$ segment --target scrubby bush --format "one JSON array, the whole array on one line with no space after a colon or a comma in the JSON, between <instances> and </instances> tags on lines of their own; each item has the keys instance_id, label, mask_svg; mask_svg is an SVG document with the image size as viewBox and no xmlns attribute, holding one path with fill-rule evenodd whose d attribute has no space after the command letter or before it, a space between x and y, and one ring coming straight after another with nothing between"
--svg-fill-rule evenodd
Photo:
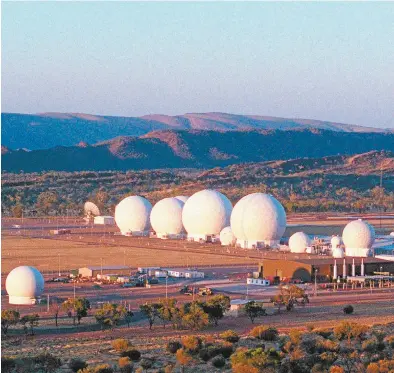
<instances>
[{"instance_id":1,"label":"scrubby bush","mask_svg":"<svg viewBox=\"0 0 394 373\"><path fill-rule=\"evenodd\" d=\"M34 358L34 361L39 367L43 372L47 373L56 371L62 364L60 359L53 355L49 353L41 353Z\"/></svg>"},{"instance_id":2,"label":"scrubby bush","mask_svg":"<svg viewBox=\"0 0 394 373\"><path fill-rule=\"evenodd\" d=\"M9 373L12 372L16 364L14 359L9 357L1 357L1 371L5 373Z\"/></svg>"},{"instance_id":3,"label":"scrubby bush","mask_svg":"<svg viewBox=\"0 0 394 373\"><path fill-rule=\"evenodd\" d=\"M126 357L130 358L130 360L134 361L138 361L140 359L141 355L141 354L138 350L134 349L129 349L125 351L122 351L121 355L122 357Z\"/></svg>"},{"instance_id":4,"label":"scrubby bush","mask_svg":"<svg viewBox=\"0 0 394 373\"><path fill-rule=\"evenodd\" d=\"M182 346L180 342L178 341L169 341L167 345L167 351L173 354L175 354L177 350L181 348Z\"/></svg>"},{"instance_id":5,"label":"scrubby bush","mask_svg":"<svg viewBox=\"0 0 394 373\"><path fill-rule=\"evenodd\" d=\"M73 358L75 359L71 359L68 364L69 368L74 372L78 372L78 371L83 369L87 367L87 363L83 360L79 358Z\"/></svg>"},{"instance_id":6,"label":"scrubby bush","mask_svg":"<svg viewBox=\"0 0 394 373\"><path fill-rule=\"evenodd\" d=\"M327 328L317 328L319 329L314 329L313 332L318 335L322 336L324 338L328 338L332 335L333 331L331 329Z\"/></svg>"},{"instance_id":7,"label":"scrubby bush","mask_svg":"<svg viewBox=\"0 0 394 373\"><path fill-rule=\"evenodd\" d=\"M314 330L314 326L312 324L308 324L307 326L307 330L310 332L312 332Z\"/></svg>"},{"instance_id":8,"label":"scrubby bush","mask_svg":"<svg viewBox=\"0 0 394 373\"><path fill-rule=\"evenodd\" d=\"M276 328L261 326L257 326L251 330L250 335L256 338L266 341L273 341L277 338L278 334L278 332Z\"/></svg>"},{"instance_id":9,"label":"scrubby bush","mask_svg":"<svg viewBox=\"0 0 394 373\"><path fill-rule=\"evenodd\" d=\"M106 364L102 364L92 367L88 367L83 369L78 372L80 373L114 373L114 371L112 367L110 365Z\"/></svg>"},{"instance_id":10,"label":"scrubby bush","mask_svg":"<svg viewBox=\"0 0 394 373\"><path fill-rule=\"evenodd\" d=\"M343 312L346 314L352 314L354 311L354 309L352 305L348 305L343 308Z\"/></svg>"},{"instance_id":11,"label":"scrubby bush","mask_svg":"<svg viewBox=\"0 0 394 373\"><path fill-rule=\"evenodd\" d=\"M129 345L128 341L124 339L120 338L121 339L117 339L113 341L112 340L111 346L112 344L112 348L118 352L126 351L128 349Z\"/></svg>"},{"instance_id":12,"label":"scrubby bush","mask_svg":"<svg viewBox=\"0 0 394 373\"><path fill-rule=\"evenodd\" d=\"M394 348L394 335L391 335L387 337L386 336L385 341L388 345L389 346L392 348Z\"/></svg>"},{"instance_id":13,"label":"scrubby bush","mask_svg":"<svg viewBox=\"0 0 394 373\"><path fill-rule=\"evenodd\" d=\"M221 355L225 358L229 358L233 352L233 347L231 343L227 342L228 343L224 343L219 347L219 351Z\"/></svg>"},{"instance_id":14,"label":"scrubby bush","mask_svg":"<svg viewBox=\"0 0 394 373\"><path fill-rule=\"evenodd\" d=\"M341 340L347 338L349 345L352 338L361 340L364 335L368 330L368 326L360 324L354 322L342 321L341 323L337 325L334 329L334 334L337 338Z\"/></svg>"},{"instance_id":15,"label":"scrubby bush","mask_svg":"<svg viewBox=\"0 0 394 373\"><path fill-rule=\"evenodd\" d=\"M227 330L219 335L220 338L225 340L225 341L233 343L238 342L238 341L240 338L238 334L235 331L231 330Z\"/></svg>"},{"instance_id":16,"label":"scrubby bush","mask_svg":"<svg viewBox=\"0 0 394 373\"><path fill-rule=\"evenodd\" d=\"M141 360L140 365L145 371L152 367L153 365L153 361L150 359L145 358Z\"/></svg>"},{"instance_id":17,"label":"scrubby bush","mask_svg":"<svg viewBox=\"0 0 394 373\"><path fill-rule=\"evenodd\" d=\"M373 353L377 351L378 349L378 342L376 338L372 338L365 340L362 344L362 350L366 352Z\"/></svg>"},{"instance_id":18,"label":"scrubby bush","mask_svg":"<svg viewBox=\"0 0 394 373\"><path fill-rule=\"evenodd\" d=\"M119 372L122 373L132 373L133 367L133 365L128 357L122 357L118 359Z\"/></svg>"},{"instance_id":19,"label":"scrubby bush","mask_svg":"<svg viewBox=\"0 0 394 373\"><path fill-rule=\"evenodd\" d=\"M184 348L187 352L193 353L197 353L201 347L202 342L200 338L196 336L186 336L182 338L182 344Z\"/></svg>"},{"instance_id":20,"label":"scrubby bush","mask_svg":"<svg viewBox=\"0 0 394 373\"><path fill-rule=\"evenodd\" d=\"M217 355L219 356L215 356L212 360L212 365L217 368L220 368L224 366L226 362L224 357L221 355Z\"/></svg>"}]
</instances>

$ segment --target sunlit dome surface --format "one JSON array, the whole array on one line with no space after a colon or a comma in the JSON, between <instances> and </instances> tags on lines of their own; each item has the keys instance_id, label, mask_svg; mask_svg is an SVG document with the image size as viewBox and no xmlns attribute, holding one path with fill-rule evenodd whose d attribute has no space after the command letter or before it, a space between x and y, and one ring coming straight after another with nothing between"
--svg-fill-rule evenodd
<instances>
[{"instance_id":1,"label":"sunlit dome surface","mask_svg":"<svg viewBox=\"0 0 394 373\"><path fill-rule=\"evenodd\" d=\"M294 253L303 253L305 252L307 247L311 245L311 241L310 237L303 232L297 232L292 235L289 240L289 247L291 252Z\"/></svg>"},{"instance_id":2,"label":"sunlit dome surface","mask_svg":"<svg viewBox=\"0 0 394 373\"><path fill-rule=\"evenodd\" d=\"M343 258L345 257L345 253L343 249L340 247L339 246L335 247L332 251L332 256L335 258Z\"/></svg>"},{"instance_id":3,"label":"sunlit dome surface","mask_svg":"<svg viewBox=\"0 0 394 373\"><path fill-rule=\"evenodd\" d=\"M124 199L116 206L115 211L115 220L117 225L122 233L133 232L141 232L149 230L150 226L150 215L152 208L151 203L146 199L142 197L138 196L131 196Z\"/></svg>"},{"instance_id":4,"label":"sunlit dome surface","mask_svg":"<svg viewBox=\"0 0 394 373\"><path fill-rule=\"evenodd\" d=\"M236 239L232 231L230 226L226 226L228 227L223 228L221 232L220 233L220 241L222 245L232 245L235 243Z\"/></svg>"},{"instance_id":5,"label":"sunlit dome surface","mask_svg":"<svg viewBox=\"0 0 394 373\"><path fill-rule=\"evenodd\" d=\"M233 232L237 239L241 240L260 241L278 241L282 236L286 228L286 214L284 208L277 199L270 195L262 193L253 193L242 198L235 206L231 218L231 227Z\"/></svg>"},{"instance_id":6,"label":"sunlit dome surface","mask_svg":"<svg viewBox=\"0 0 394 373\"><path fill-rule=\"evenodd\" d=\"M179 234L183 232L182 215L182 210L185 203L176 198L165 198L156 203L152 209L150 217L151 224L153 229L156 233L175 234Z\"/></svg>"},{"instance_id":7,"label":"sunlit dome surface","mask_svg":"<svg viewBox=\"0 0 394 373\"><path fill-rule=\"evenodd\" d=\"M341 245L342 242L341 237L337 236L335 236L331 238L331 243L332 249L333 249Z\"/></svg>"},{"instance_id":8,"label":"sunlit dome surface","mask_svg":"<svg viewBox=\"0 0 394 373\"><path fill-rule=\"evenodd\" d=\"M232 205L228 198L218 191L205 189L194 194L186 201L183 209L182 216L183 224L189 235L218 235L223 228L229 225L230 217L232 209Z\"/></svg>"},{"instance_id":9,"label":"sunlit dome surface","mask_svg":"<svg viewBox=\"0 0 394 373\"><path fill-rule=\"evenodd\" d=\"M7 277L6 282L6 290L9 296L9 304L32 304L32 299L38 298L42 293L44 289L44 279L42 275L36 268L29 266L19 266L11 271Z\"/></svg>"},{"instance_id":10,"label":"sunlit dome surface","mask_svg":"<svg viewBox=\"0 0 394 373\"><path fill-rule=\"evenodd\" d=\"M344 229L342 237L344 244L346 248L357 249L370 249L374 243L375 237L375 230L370 224L360 219L351 222L346 225Z\"/></svg>"},{"instance_id":11,"label":"sunlit dome surface","mask_svg":"<svg viewBox=\"0 0 394 373\"><path fill-rule=\"evenodd\" d=\"M187 196L176 196L175 198L183 202L184 203L190 198Z\"/></svg>"}]
</instances>

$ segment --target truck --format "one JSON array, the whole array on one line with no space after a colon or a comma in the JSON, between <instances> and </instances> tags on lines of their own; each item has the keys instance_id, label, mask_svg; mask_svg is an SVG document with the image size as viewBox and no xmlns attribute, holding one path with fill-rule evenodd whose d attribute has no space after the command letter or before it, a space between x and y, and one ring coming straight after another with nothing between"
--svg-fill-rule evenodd
<instances>
[{"instance_id":1,"label":"truck","mask_svg":"<svg viewBox=\"0 0 394 373\"><path fill-rule=\"evenodd\" d=\"M193 295L194 292L195 294L195 290L194 288L187 285L184 286L184 287L180 289L180 293L186 295Z\"/></svg>"},{"instance_id":2,"label":"truck","mask_svg":"<svg viewBox=\"0 0 394 373\"><path fill-rule=\"evenodd\" d=\"M198 295L203 296L209 295L213 295L213 292L211 288L207 287L201 287L203 288L199 288L198 293Z\"/></svg>"}]
</instances>

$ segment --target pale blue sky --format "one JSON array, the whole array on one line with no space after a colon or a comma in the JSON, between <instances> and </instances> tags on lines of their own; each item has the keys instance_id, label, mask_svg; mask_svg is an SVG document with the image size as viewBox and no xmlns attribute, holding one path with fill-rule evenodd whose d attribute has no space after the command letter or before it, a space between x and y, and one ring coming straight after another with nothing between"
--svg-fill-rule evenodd
<instances>
[{"instance_id":1,"label":"pale blue sky","mask_svg":"<svg viewBox=\"0 0 394 373\"><path fill-rule=\"evenodd\" d=\"M172 3L158 2L141 3L131 2L2 2L2 111L32 113L52 111L134 116L156 113L175 115L190 112L217 111L235 113L311 118L373 126L394 127L394 3L371 3L252 2L246 3L226 2L206 3L176 2Z\"/></svg>"}]
</instances>

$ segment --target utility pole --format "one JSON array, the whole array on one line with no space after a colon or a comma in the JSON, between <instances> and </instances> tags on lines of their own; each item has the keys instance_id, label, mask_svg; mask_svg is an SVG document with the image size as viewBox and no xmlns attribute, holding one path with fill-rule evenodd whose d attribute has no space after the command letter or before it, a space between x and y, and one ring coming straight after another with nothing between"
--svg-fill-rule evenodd
<instances>
[{"instance_id":1,"label":"utility pole","mask_svg":"<svg viewBox=\"0 0 394 373\"><path fill-rule=\"evenodd\" d=\"M168 297L168 275L167 273L166 280L166 284L165 282L166 286L165 290L166 294L166 300Z\"/></svg>"},{"instance_id":2,"label":"utility pole","mask_svg":"<svg viewBox=\"0 0 394 373\"><path fill-rule=\"evenodd\" d=\"M75 286L76 282L74 280L73 285L73 297L75 301L76 295L76 284Z\"/></svg>"},{"instance_id":3,"label":"utility pole","mask_svg":"<svg viewBox=\"0 0 394 373\"><path fill-rule=\"evenodd\" d=\"M61 276L60 267L60 253L58 253L58 276L60 277Z\"/></svg>"},{"instance_id":4,"label":"utility pole","mask_svg":"<svg viewBox=\"0 0 394 373\"><path fill-rule=\"evenodd\" d=\"M101 256L101 273L100 271L101 275L101 279L102 281L103 271L103 259Z\"/></svg>"},{"instance_id":5,"label":"utility pole","mask_svg":"<svg viewBox=\"0 0 394 373\"><path fill-rule=\"evenodd\" d=\"M316 267L314 271L315 275L315 288L314 292L315 294L313 295L317 296L317 274L318 270Z\"/></svg>"},{"instance_id":6,"label":"utility pole","mask_svg":"<svg viewBox=\"0 0 394 373\"><path fill-rule=\"evenodd\" d=\"M382 219L383 201L383 168L381 164L380 171L380 210L381 208L380 215L380 230L382 227Z\"/></svg>"}]
</instances>

